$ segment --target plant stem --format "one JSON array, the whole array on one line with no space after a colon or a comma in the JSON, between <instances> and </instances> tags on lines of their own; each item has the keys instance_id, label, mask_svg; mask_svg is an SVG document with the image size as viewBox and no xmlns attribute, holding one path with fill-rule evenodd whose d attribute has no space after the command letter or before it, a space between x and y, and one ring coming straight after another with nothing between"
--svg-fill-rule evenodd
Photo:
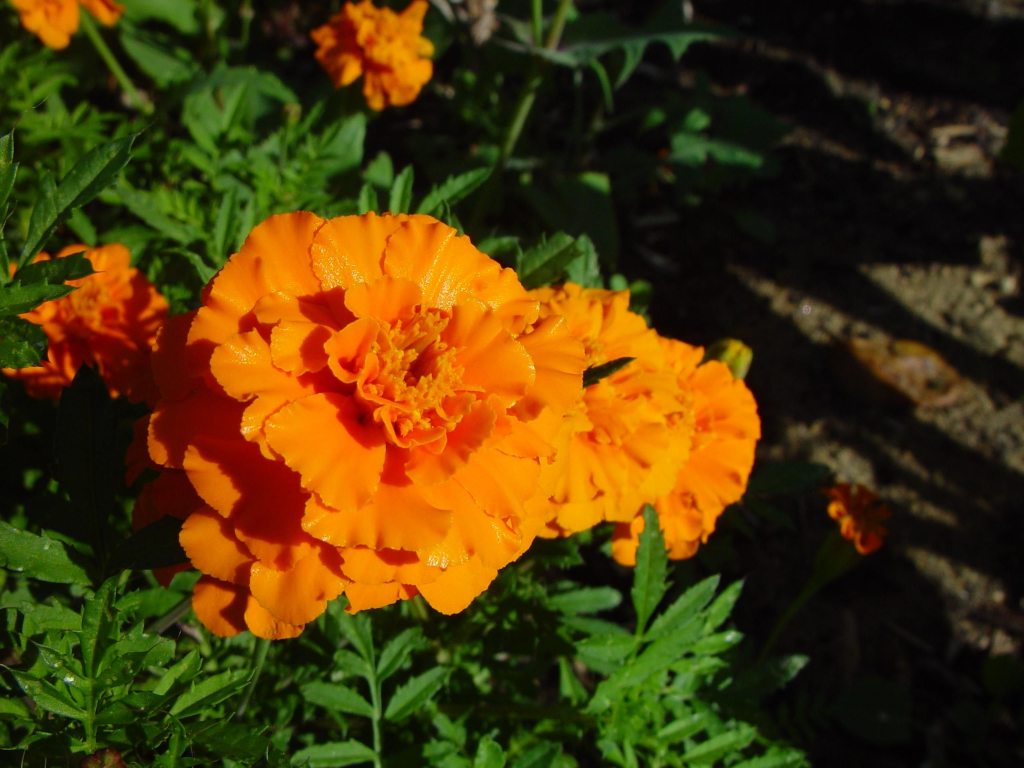
<instances>
[{"instance_id":1,"label":"plant stem","mask_svg":"<svg viewBox=\"0 0 1024 768\"><path fill-rule=\"evenodd\" d=\"M162 616L155 620L150 626L146 628L146 633L160 634L178 621L181 617L185 615L191 607L191 597L186 597Z\"/></svg>"},{"instance_id":2,"label":"plant stem","mask_svg":"<svg viewBox=\"0 0 1024 768\"><path fill-rule=\"evenodd\" d=\"M373 737L374 763L375 768L381 768L382 764L382 743L380 723L382 717L381 690L381 686L374 669L372 674L368 681L370 685L371 693L371 702L373 709L372 727Z\"/></svg>"},{"instance_id":3,"label":"plant stem","mask_svg":"<svg viewBox=\"0 0 1024 768\"><path fill-rule=\"evenodd\" d=\"M80 24L96 50L124 92L126 92L135 107L147 115L152 114L154 110L153 105L144 100L102 37L91 14L84 10L80 15Z\"/></svg>"},{"instance_id":4,"label":"plant stem","mask_svg":"<svg viewBox=\"0 0 1024 768\"><path fill-rule=\"evenodd\" d=\"M235 714L235 719L240 720L244 715L259 679L269 651L271 641L266 639L257 639L257 644L255 652L254 667L253 675L248 684L242 701L239 706Z\"/></svg>"},{"instance_id":5,"label":"plant stem","mask_svg":"<svg viewBox=\"0 0 1024 768\"><path fill-rule=\"evenodd\" d=\"M532 0L531 14L534 44L537 46L541 45L543 34L543 29L542 8L543 0Z\"/></svg>"},{"instance_id":6,"label":"plant stem","mask_svg":"<svg viewBox=\"0 0 1024 768\"><path fill-rule=\"evenodd\" d=\"M538 91L548 67L548 62L536 55L530 73L520 92L513 115L501 147L496 169L481 192L469 228L474 229L479 225L488 204L513 152L532 109ZM554 50L559 45L572 0L560 0L552 20L547 39L544 45L547 50ZM534 33L538 41L536 13L539 2L534 2Z\"/></svg>"}]
</instances>

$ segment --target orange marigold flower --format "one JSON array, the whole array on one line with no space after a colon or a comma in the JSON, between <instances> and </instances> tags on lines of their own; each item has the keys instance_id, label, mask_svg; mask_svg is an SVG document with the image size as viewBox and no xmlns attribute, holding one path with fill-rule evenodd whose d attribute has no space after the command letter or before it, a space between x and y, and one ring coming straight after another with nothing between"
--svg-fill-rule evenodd
<instances>
[{"instance_id":1,"label":"orange marigold flower","mask_svg":"<svg viewBox=\"0 0 1024 768\"><path fill-rule=\"evenodd\" d=\"M165 299L139 270L131 267L129 250L121 244L113 243L91 249L83 245L68 246L58 253L57 258L84 251L84 255L92 264L95 273L84 278L67 282L79 288L63 298L45 303L20 317L43 327L49 342L48 357L40 366L17 369L2 369L7 376L23 381L28 393L37 398L59 398L61 389L71 383L82 363L95 367L113 396L125 395L133 402L148 400L156 394L150 367L150 350L159 328L166 318L169 308ZM42 252L34 261L45 261L51 257Z\"/></svg>"},{"instance_id":2,"label":"orange marigold flower","mask_svg":"<svg viewBox=\"0 0 1024 768\"><path fill-rule=\"evenodd\" d=\"M533 290L530 295L541 302L541 318L549 314L566 316L571 334L585 345L588 368L630 356L636 360L612 375L587 388L573 409L571 428L561 436L565 444L560 472L551 501L553 517L543 534L547 536L567 535L593 527L601 521L629 522L644 505L671 491L678 468L688 454L694 425L692 397L678 386L676 379L664 366L664 353L656 335L641 316L629 311L629 293L598 289L585 289L570 282L561 287Z\"/></svg>"},{"instance_id":3,"label":"orange marigold flower","mask_svg":"<svg viewBox=\"0 0 1024 768\"><path fill-rule=\"evenodd\" d=\"M743 381L735 378L727 364L717 361L703 363L704 349L661 337L660 343L665 355L665 363L680 387L692 396L694 424L688 457L678 470L672 490L654 502L671 560L690 558L714 530L717 520L726 507L742 498L753 466L755 449L761 430L754 397ZM634 565L639 536L645 525L641 513L629 523L619 525L613 534L612 551L614 559L625 565Z\"/></svg>"},{"instance_id":4,"label":"orange marigold flower","mask_svg":"<svg viewBox=\"0 0 1024 768\"><path fill-rule=\"evenodd\" d=\"M839 523L841 536L853 542L859 554L866 555L879 549L888 534L888 530L883 523L892 517L891 509L870 489L856 484L839 483L821 490L829 499L827 510L830 517Z\"/></svg>"},{"instance_id":5,"label":"orange marigold flower","mask_svg":"<svg viewBox=\"0 0 1024 768\"><path fill-rule=\"evenodd\" d=\"M538 318L538 308L510 269L503 269L451 228L426 215L349 216L328 220L302 212L272 217L258 226L205 290L199 310L170 319L159 336L152 362L160 397L144 434L149 458L163 469L161 489L152 484L135 508L136 525L166 514L185 517L179 540L193 565L204 574L194 589L193 607L200 620L217 635L233 635L247 628L261 637L291 638L325 609L327 601L346 593L352 613L421 594L437 611L460 612L527 548L547 517L558 433L581 388L585 354L561 317ZM135 450L133 472L145 466Z\"/></svg>"},{"instance_id":6,"label":"orange marigold flower","mask_svg":"<svg viewBox=\"0 0 1024 768\"><path fill-rule=\"evenodd\" d=\"M331 77L336 87L347 86L363 75L363 92L370 108L379 111L390 105L401 106L413 102L433 74L432 56L435 48L430 40L422 36L423 20L428 8L428 0L415 0L399 14L388 8L376 8L370 0L355 3L349 2L326 24L313 31L310 36L318 46L315 56Z\"/></svg>"},{"instance_id":7,"label":"orange marigold flower","mask_svg":"<svg viewBox=\"0 0 1024 768\"><path fill-rule=\"evenodd\" d=\"M77 32L80 21L80 4L84 7L104 25L110 26L116 23L125 7L111 0L11 0L14 6L19 12L21 23L26 30L37 35L44 44L51 48L59 50L69 46L71 36Z\"/></svg>"}]
</instances>

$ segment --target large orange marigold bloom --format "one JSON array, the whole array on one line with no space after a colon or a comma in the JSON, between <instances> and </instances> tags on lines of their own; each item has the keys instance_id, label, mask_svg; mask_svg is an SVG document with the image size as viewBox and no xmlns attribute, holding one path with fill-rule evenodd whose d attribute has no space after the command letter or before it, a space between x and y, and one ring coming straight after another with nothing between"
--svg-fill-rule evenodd
<instances>
[{"instance_id":1,"label":"large orange marigold bloom","mask_svg":"<svg viewBox=\"0 0 1024 768\"><path fill-rule=\"evenodd\" d=\"M588 366L597 366L625 357L636 358L631 364L587 388L573 410L571 429L564 433L561 470L552 499L554 515L543 534L547 536L566 535L593 527L602 521L629 522L644 505L671 491L678 468L688 454L693 428L693 408L690 396L677 385L676 379L664 366L664 354L657 337L640 315L629 311L629 292L582 288L569 282L562 287L533 290L530 295L541 302L541 318L548 314L566 316L571 334L585 345Z\"/></svg>"},{"instance_id":2,"label":"large orange marigold bloom","mask_svg":"<svg viewBox=\"0 0 1024 768\"><path fill-rule=\"evenodd\" d=\"M755 399L743 381L735 378L727 364L717 361L702 363L705 350L675 340L659 338L667 367L680 387L692 398L694 423L688 456L676 473L674 488L654 502L671 560L693 557L702 542L715 530L716 522L726 507L742 498L753 466L756 443L761 433ZM639 535L644 527L644 517L640 513L631 522L618 525L613 535L612 550L615 559L623 565L634 565Z\"/></svg>"},{"instance_id":3,"label":"large orange marigold bloom","mask_svg":"<svg viewBox=\"0 0 1024 768\"><path fill-rule=\"evenodd\" d=\"M853 542L859 554L866 555L879 549L889 532L884 522L892 517L891 509L872 491L862 485L840 483L822 490L829 499L827 510L830 517L839 523L841 536Z\"/></svg>"},{"instance_id":4,"label":"large orange marigold bloom","mask_svg":"<svg viewBox=\"0 0 1024 768\"><path fill-rule=\"evenodd\" d=\"M80 21L80 4L84 7L104 25L110 26L117 22L125 7L111 0L11 0L14 6L19 12L22 25L25 29L37 35L44 44L51 48L59 50L69 46L71 36L77 32Z\"/></svg>"},{"instance_id":5,"label":"large orange marigold bloom","mask_svg":"<svg viewBox=\"0 0 1024 768\"><path fill-rule=\"evenodd\" d=\"M498 570L522 554L546 519L557 432L581 389L584 353L559 316L542 318L511 269L503 269L451 228L428 216L351 216L327 220L305 212L272 217L257 227L203 293L201 309L169 320L158 339L153 365L161 396L144 431L149 458L164 471L136 506L137 525L169 514L185 519L179 540L193 565L204 573L194 590L193 607L200 620L217 635L233 635L247 628L263 638L292 637L324 610L328 601L346 593L350 611L382 606L420 594L441 613L460 612L491 583ZM137 448L131 455L136 471L143 465Z\"/></svg>"},{"instance_id":6,"label":"large orange marigold bloom","mask_svg":"<svg viewBox=\"0 0 1024 768\"><path fill-rule=\"evenodd\" d=\"M58 253L58 258L85 251L84 255L92 264L95 273L67 284L78 286L77 290L60 299L45 303L20 317L43 327L49 342L48 357L40 366L17 369L2 369L5 375L22 381L31 397L58 399L63 387L68 386L83 363L95 367L113 396L126 395L133 403L149 399L156 393L150 366L150 351L159 328L168 315L168 303L140 271L130 266L130 254L125 246L115 243L90 249L83 245L68 246ZM49 255L41 252L36 261L49 260Z\"/></svg>"},{"instance_id":7,"label":"large orange marigold bloom","mask_svg":"<svg viewBox=\"0 0 1024 768\"><path fill-rule=\"evenodd\" d=\"M430 40L422 36L423 20L428 7L428 0L415 0L399 14L388 8L376 8L370 0L356 3L349 2L329 22L313 31L310 36L318 46L315 56L331 77L336 87L347 86L363 75L363 93L371 109L381 110L390 105L401 106L413 102L434 73L431 58L435 50Z\"/></svg>"}]
</instances>

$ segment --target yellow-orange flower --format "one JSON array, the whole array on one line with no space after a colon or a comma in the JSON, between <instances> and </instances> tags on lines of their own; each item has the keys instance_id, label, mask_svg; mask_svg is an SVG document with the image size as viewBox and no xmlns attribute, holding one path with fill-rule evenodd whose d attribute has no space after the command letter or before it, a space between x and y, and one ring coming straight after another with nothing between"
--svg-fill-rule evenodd
<instances>
[{"instance_id":1,"label":"yellow-orange flower","mask_svg":"<svg viewBox=\"0 0 1024 768\"><path fill-rule=\"evenodd\" d=\"M451 228L428 216L352 216L326 220L308 212L275 216L259 225L204 291L199 310L170 319L158 338L152 365L161 394L145 434L149 458L163 469L164 488L151 487L136 507L137 525L170 513L185 520L179 539L192 564L204 574L194 589L193 607L200 620L217 635L233 635L247 628L263 638L292 637L325 609L327 601L346 593L350 611L382 606L420 594L441 613L461 612L492 581L499 569L522 554L546 519L555 436L581 389L584 353L559 316L542 318L511 269L503 269ZM131 456L135 472L144 465L137 449Z\"/></svg>"},{"instance_id":2,"label":"yellow-orange flower","mask_svg":"<svg viewBox=\"0 0 1024 768\"><path fill-rule=\"evenodd\" d=\"M363 75L363 92L370 108L379 111L390 105L401 106L413 102L433 74L432 56L435 50L430 40L422 36L423 22L428 6L427 0L415 0L399 14L388 8L376 8L370 0L356 3L349 2L326 24L313 31L310 36L318 46L315 56L331 77L336 87L347 86Z\"/></svg>"},{"instance_id":3,"label":"yellow-orange flower","mask_svg":"<svg viewBox=\"0 0 1024 768\"><path fill-rule=\"evenodd\" d=\"M880 500L874 492L863 486L855 484L838 483L830 487L824 488L823 492L829 499L827 510L830 517L839 523L841 536L853 542L859 554L866 555L879 549L888 533L883 521L890 519L892 514L888 506Z\"/></svg>"},{"instance_id":4,"label":"yellow-orange flower","mask_svg":"<svg viewBox=\"0 0 1024 768\"><path fill-rule=\"evenodd\" d=\"M134 402L150 399L156 392L150 368L150 350L159 328L168 315L168 303L139 270L131 267L129 250L121 244L113 243L91 249L83 245L68 246L58 253L58 258L81 252L92 264L95 274L67 283L79 287L74 292L60 299L45 303L20 317L43 327L49 342L47 359L39 366L17 369L2 369L7 376L23 381L27 391L33 397L57 399L63 386L68 386L83 363L95 367L113 396L125 395ZM42 252L35 261L49 260L49 256Z\"/></svg>"},{"instance_id":5,"label":"yellow-orange flower","mask_svg":"<svg viewBox=\"0 0 1024 768\"><path fill-rule=\"evenodd\" d=\"M755 400L743 381L735 378L727 364L717 361L702 363L704 349L662 337L659 341L664 352L666 368L671 371L679 386L693 398L694 424L689 455L678 470L672 490L656 500L655 506L671 560L693 557L702 542L715 530L716 522L726 507L742 498L753 466L756 443L760 436L760 424ZM634 565L639 534L645 526L642 514L630 522L617 526L613 534L612 551L615 559L623 565Z\"/></svg>"},{"instance_id":6,"label":"yellow-orange flower","mask_svg":"<svg viewBox=\"0 0 1024 768\"><path fill-rule=\"evenodd\" d=\"M589 367L628 357L636 360L612 375L587 388L573 410L571 427L560 436L565 445L553 499L553 518L542 535L567 535L590 528L603 521L629 522L644 505L671 491L680 464L687 458L693 431L693 406L690 395L679 387L675 376L664 366L664 353L656 335L641 316L629 311L629 292L582 288L570 282L561 287L533 290L530 295L541 302L541 318L549 314L566 316L571 334L584 344Z\"/></svg>"},{"instance_id":7,"label":"yellow-orange flower","mask_svg":"<svg viewBox=\"0 0 1024 768\"><path fill-rule=\"evenodd\" d=\"M51 48L59 50L69 46L71 36L77 32L80 21L80 5L83 6L103 24L110 26L116 23L125 7L111 0L11 0L14 6L19 12L22 25L25 29L37 35L44 44Z\"/></svg>"}]
</instances>

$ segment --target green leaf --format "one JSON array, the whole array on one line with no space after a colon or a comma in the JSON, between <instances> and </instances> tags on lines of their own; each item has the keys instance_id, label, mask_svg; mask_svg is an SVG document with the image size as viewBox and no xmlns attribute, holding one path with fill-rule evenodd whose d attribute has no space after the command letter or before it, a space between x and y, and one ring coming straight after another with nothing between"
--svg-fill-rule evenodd
<instances>
[{"instance_id":1,"label":"green leaf","mask_svg":"<svg viewBox=\"0 0 1024 768\"><path fill-rule=\"evenodd\" d=\"M324 143L321 150L320 169L328 176L336 175L359 168L363 160L367 121L366 114L358 113L344 119L336 127L324 133Z\"/></svg>"},{"instance_id":2,"label":"green leaf","mask_svg":"<svg viewBox=\"0 0 1024 768\"><path fill-rule=\"evenodd\" d=\"M683 763L709 764L727 755L733 754L743 749L753 741L757 734L756 730L752 727L747 725L740 725L734 729L711 738L697 745L683 754L679 761Z\"/></svg>"},{"instance_id":3,"label":"green leaf","mask_svg":"<svg viewBox=\"0 0 1024 768\"><path fill-rule=\"evenodd\" d=\"M731 768L794 768L807 765L806 756L801 752L794 749L780 749L772 746L765 755L734 764Z\"/></svg>"},{"instance_id":4,"label":"green leaf","mask_svg":"<svg viewBox=\"0 0 1024 768\"><path fill-rule=\"evenodd\" d=\"M347 649L341 649L335 652L333 659L336 668L350 674L369 679L373 674L373 669L367 660Z\"/></svg>"},{"instance_id":5,"label":"green leaf","mask_svg":"<svg viewBox=\"0 0 1024 768\"><path fill-rule=\"evenodd\" d=\"M114 505L115 494L123 468L115 449L117 425L114 409L106 384L89 365L81 365L71 385L62 390L57 418L56 439L56 474L62 488L70 496L73 512L83 520L94 522L89 527L95 552L105 553L105 534Z\"/></svg>"},{"instance_id":6,"label":"green leaf","mask_svg":"<svg viewBox=\"0 0 1024 768\"><path fill-rule=\"evenodd\" d=\"M189 249L183 248L170 249L166 252L183 256L193 267L201 282L205 284L211 280L218 270L209 266L199 254Z\"/></svg>"},{"instance_id":7,"label":"green leaf","mask_svg":"<svg viewBox=\"0 0 1024 768\"><path fill-rule=\"evenodd\" d=\"M201 713L241 691L247 683L251 675L251 670L231 670L211 676L192 686L175 701L170 710L170 714L180 719Z\"/></svg>"},{"instance_id":8,"label":"green leaf","mask_svg":"<svg viewBox=\"0 0 1024 768\"><path fill-rule=\"evenodd\" d=\"M621 357L597 366L590 367L585 370L583 376L583 387L586 388L592 386L600 381L613 375L627 366L636 359L632 357Z\"/></svg>"},{"instance_id":9,"label":"green leaf","mask_svg":"<svg viewBox=\"0 0 1024 768\"><path fill-rule=\"evenodd\" d=\"M374 649L371 628L369 619L365 613L361 613L355 616L342 612L337 614L340 629L348 641L362 658L372 663L374 656Z\"/></svg>"},{"instance_id":10,"label":"green leaf","mask_svg":"<svg viewBox=\"0 0 1024 768\"><path fill-rule=\"evenodd\" d=\"M43 303L60 298L69 294L75 290L75 286L41 284L22 286L17 285L0 288L0 316L7 316L18 315L28 312Z\"/></svg>"},{"instance_id":11,"label":"green leaf","mask_svg":"<svg viewBox=\"0 0 1024 768\"><path fill-rule=\"evenodd\" d=\"M261 729L254 729L253 725L246 723L223 722L211 728L205 727L193 738L193 744L222 758L242 762L247 765L259 764L270 765L269 761L261 760L266 754L270 745L269 739L259 733Z\"/></svg>"},{"instance_id":12,"label":"green leaf","mask_svg":"<svg viewBox=\"0 0 1024 768\"><path fill-rule=\"evenodd\" d=\"M37 254L53 232L63 215L70 209L83 206L92 200L104 189L112 184L130 159L130 150L136 137L133 135L117 139L97 147L83 155L75 164L52 193L42 193L31 216L28 235L21 251L18 264L25 264Z\"/></svg>"},{"instance_id":13,"label":"green leaf","mask_svg":"<svg viewBox=\"0 0 1024 768\"><path fill-rule=\"evenodd\" d=\"M414 176L413 165L405 168L395 177L390 189L388 209L391 213L397 214L402 213L408 213L412 203Z\"/></svg>"},{"instance_id":14,"label":"green leaf","mask_svg":"<svg viewBox=\"0 0 1024 768\"><path fill-rule=\"evenodd\" d=\"M727 587L714 601L707 612L705 623L705 631L712 632L722 625L729 617L743 589L744 581L740 580Z\"/></svg>"},{"instance_id":15,"label":"green leaf","mask_svg":"<svg viewBox=\"0 0 1024 768\"><path fill-rule=\"evenodd\" d=\"M621 603L622 597L620 592L610 587L595 587L591 588L582 588L550 597L549 602L556 610L569 615L590 614L613 609Z\"/></svg>"},{"instance_id":16,"label":"green leaf","mask_svg":"<svg viewBox=\"0 0 1024 768\"><path fill-rule=\"evenodd\" d=\"M179 534L184 521L167 515L135 532L118 547L111 560L111 567L120 570L148 570L173 566L190 562L179 542Z\"/></svg>"},{"instance_id":17,"label":"green leaf","mask_svg":"<svg viewBox=\"0 0 1024 768\"><path fill-rule=\"evenodd\" d=\"M376 756L374 751L367 746L357 741L350 740L345 742L330 742L309 747L301 750L292 755L290 763L294 766L309 766L309 768L334 768L374 761Z\"/></svg>"},{"instance_id":18,"label":"green leaf","mask_svg":"<svg viewBox=\"0 0 1024 768\"><path fill-rule=\"evenodd\" d=\"M27 265L19 269L13 278L13 282L22 285L45 283L53 285L63 285L66 281L84 278L95 273L91 263L82 253L78 253L59 258L55 258Z\"/></svg>"},{"instance_id":19,"label":"green leaf","mask_svg":"<svg viewBox=\"0 0 1024 768\"><path fill-rule=\"evenodd\" d=\"M635 636L629 635L600 635L591 637L576 643L576 652L585 663L589 659L594 659L601 662L621 661L633 653L639 642Z\"/></svg>"},{"instance_id":20,"label":"green leaf","mask_svg":"<svg viewBox=\"0 0 1024 768\"><path fill-rule=\"evenodd\" d=\"M537 744L527 750L518 758L512 763L511 768L551 768L555 760L561 753L561 748L559 744L551 742L545 741Z\"/></svg>"},{"instance_id":21,"label":"green leaf","mask_svg":"<svg viewBox=\"0 0 1024 768\"><path fill-rule=\"evenodd\" d=\"M376 212L379 206L376 190L371 183L367 182L361 187L357 202L357 210L360 216L370 212Z\"/></svg>"},{"instance_id":22,"label":"green leaf","mask_svg":"<svg viewBox=\"0 0 1024 768\"><path fill-rule=\"evenodd\" d=\"M78 720L84 720L88 717L88 713L76 704L66 695L52 685L27 673L8 669L11 674L25 693L30 696L37 706L42 709L60 716Z\"/></svg>"},{"instance_id":23,"label":"green leaf","mask_svg":"<svg viewBox=\"0 0 1024 768\"><path fill-rule=\"evenodd\" d=\"M120 39L123 49L139 68L161 88L190 80L198 71L195 61L183 47L170 45L168 38L147 32L123 23L120 27Z\"/></svg>"},{"instance_id":24,"label":"green leaf","mask_svg":"<svg viewBox=\"0 0 1024 768\"><path fill-rule=\"evenodd\" d=\"M346 687L339 684L320 682L312 682L300 687L300 691L303 697L311 703L328 709L372 718L374 714L374 707L357 693Z\"/></svg>"},{"instance_id":25,"label":"green leaf","mask_svg":"<svg viewBox=\"0 0 1024 768\"><path fill-rule=\"evenodd\" d=\"M707 578L686 590L673 604L655 619L645 637L646 641L653 641L677 632L680 628L697 619L701 612L714 596L720 580L720 576L716 575Z\"/></svg>"},{"instance_id":26,"label":"green leaf","mask_svg":"<svg viewBox=\"0 0 1024 768\"><path fill-rule=\"evenodd\" d=\"M32 603L24 603L20 609L24 619L23 631L26 636L31 636L52 630L65 631L81 631L81 615L67 607L59 604L51 605Z\"/></svg>"},{"instance_id":27,"label":"green leaf","mask_svg":"<svg viewBox=\"0 0 1024 768\"><path fill-rule=\"evenodd\" d=\"M197 0L134 0L126 4L124 18L135 22L139 22L152 20L167 23L174 27L180 32L187 35L196 33L200 31L200 25L196 18L198 7Z\"/></svg>"},{"instance_id":28,"label":"green leaf","mask_svg":"<svg viewBox=\"0 0 1024 768\"><path fill-rule=\"evenodd\" d=\"M395 176L393 163L389 154L382 150L367 166L363 175L365 180L373 186L377 188L385 190L390 189L394 181Z\"/></svg>"},{"instance_id":29,"label":"green leaf","mask_svg":"<svg viewBox=\"0 0 1024 768\"><path fill-rule=\"evenodd\" d=\"M420 627L413 627L402 632L387 643L382 650L377 668L377 679L381 683L399 669L412 652L422 644L423 633Z\"/></svg>"},{"instance_id":30,"label":"green leaf","mask_svg":"<svg viewBox=\"0 0 1024 768\"><path fill-rule=\"evenodd\" d=\"M641 534L637 551L634 581L631 594L637 617L636 634L641 636L646 628L647 622L667 589L667 554L658 516L654 508L647 504L643 513L645 528Z\"/></svg>"},{"instance_id":31,"label":"green leaf","mask_svg":"<svg viewBox=\"0 0 1024 768\"><path fill-rule=\"evenodd\" d=\"M516 262L516 271L522 285L528 289L539 288L556 282L561 278L569 264L579 257L575 238L560 231L549 238L542 239L540 243L522 252Z\"/></svg>"},{"instance_id":32,"label":"green leaf","mask_svg":"<svg viewBox=\"0 0 1024 768\"><path fill-rule=\"evenodd\" d=\"M0 367L20 368L38 365L47 355L48 339L42 327L16 316L0 317Z\"/></svg>"},{"instance_id":33,"label":"green leaf","mask_svg":"<svg viewBox=\"0 0 1024 768\"><path fill-rule=\"evenodd\" d=\"M85 569L72 559L64 544L44 535L40 536L17 529L4 521L0 521L0 564L4 567L42 581L83 585L90 585L90 577Z\"/></svg>"},{"instance_id":34,"label":"green leaf","mask_svg":"<svg viewBox=\"0 0 1024 768\"><path fill-rule=\"evenodd\" d=\"M98 243L98 234L95 227L90 219L81 208L72 209L67 221L67 225L81 242L90 247L96 247Z\"/></svg>"},{"instance_id":35,"label":"green leaf","mask_svg":"<svg viewBox=\"0 0 1024 768\"><path fill-rule=\"evenodd\" d=\"M579 256L566 267L565 279L587 288L603 288L599 256L595 247L589 236L584 234L576 239L576 248Z\"/></svg>"},{"instance_id":36,"label":"green leaf","mask_svg":"<svg viewBox=\"0 0 1024 768\"><path fill-rule=\"evenodd\" d=\"M743 634L734 630L727 630L727 631L706 636L697 641L692 647L692 652L696 654L717 655L722 653L742 641Z\"/></svg>"},{"instance_id":37,"label":"green leaf","mask_svg":"<svg viewBox=\"0 0 1024 768\"><path fill-rule=\"evenodd\" d=\"M796 677L809 661L809 657L802 655L791 655L789 656L766 659L739 673L731 684L723 693L731 701L747 705L760 700L785 686Z\"/></svg>"},{"instance_id":38,"label":"green leaf","mask_svg":"<svg viewBox=\"0 0 1024 768\"><path fill-rule=\"evenodd\" d=\"M506 761L506 756L502 747L498 744L489 736L484 736L479 742L476 754L473 763L473 768L504 768Z\"/></svg>"},{"instance_id":39,"label":"green leaf","mask_svg":"<svg viewBox=\"0 0 1024 768\"><path fill-rule=\"evenodd\" d=\"M32 711L19 699L15 698L0 698L0 716L7 715L11 715L22 718L32 718Z\"/></svg>"},{"instance_id":40,"label":"green leaf","mask_svg":"<svg viewBox=\"0 0 1024 768\"><path fill-rule=\"evenodd\" d=\"M3 213L8 199L13 188L19 164L14 163L14 136L12 132L0 137L0 230L2 230Z\"/></svg>"},{"instance_id":41,"label":"green leaf","mask_svg":"<svg viewBox=\"0 0 1024 768\"><path fill-rule=\"evenodd\" d=\"M80 647L83 663L83 672L87 677L94 678L98 675L99 660L102 654L102 648L109 638L112 625L111 605L119 577L114 576L104 582L91 599L87 599L83 610L82 627L80 634Z\"/></svg>"},{"instance_id":42,"label":"green leaf","mask_svg":"<svg viewBox=\"0 0 1024 768\"><path fill-rule=\"evenodd\" d=\"M236 220L236 207L237 189L233 186L222 197L215 222L211 251L215 263L223 265L229 256L228 250L230 243L230 235ZM204 283L209 281L212 277L212 271L204 278L204 272L200 272L200 267L196 266L197 271ZM204 262L203 267L209 269Z\"/></svg>"},{"instance_id":43,"label":"green leaf","mask_svg":"<svg viewBox=\"0 0 1024 768\"><path fill-rule=\"evenodd\" d=\"M190 680L201 668L202 660L197 650L193 649L164 673L152 691L156 694L163 695L168 693L176 684Z\"/></svg>"},{"instance_id":44,"label":"green leaf","mask_svg":"<svg viewBox=\"0 0 1024 768\"><path fill-rule=\"evenodd\" d=\"M393 722L399 722L415 712L439 691L445 683L450 672L448 668L436 667L414 678L403 685L398 687L388 703L384 716L386 720Z\"/></svg>"},{"instance_id":45,"label":"green leaf","mask_svg":"<svg viewBox=\"0 0 1024 768\"><path fill-rule=\"evenodd\" d=\"M670 744L687 739L705 730L709 724L715 721L713 715L708 711L703 711L672 721L660 729L657 734L657 739L662 742Z\"/></svg>"},{"instance_id":46,"label":"green leaf","mask_svg":"<svg viewBox=\"0 0 1024 768\"><path fill-rule=\"evenodd\" d=\"M489 166L470 171L457 176L450 176L443 184L433 187L417 208L415 212L437 216L444 202L450 207L453 207L479 187L490 177L494 169Z\"/></svg>"}]
</instances>

